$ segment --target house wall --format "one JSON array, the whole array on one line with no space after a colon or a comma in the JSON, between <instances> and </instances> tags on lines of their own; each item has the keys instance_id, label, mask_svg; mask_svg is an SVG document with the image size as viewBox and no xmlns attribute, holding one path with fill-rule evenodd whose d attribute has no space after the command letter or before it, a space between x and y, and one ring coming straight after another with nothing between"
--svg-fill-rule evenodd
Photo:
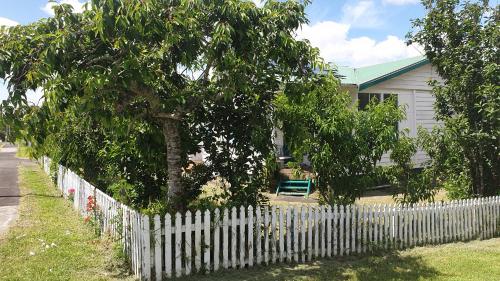
<instances>
[{"instance_id":1,"label":"house wall","mask_svg":"<svg viewBox=\"0 0 500 281\"><path fill-rule=\"evenodd\" d=\"M398 103L405 106L407 118L399 123L400 131L407 127L411 136L415 137L417 133L417 129L421 126L430 131L438 123L435 119L434 104L435 98L432 94L432 87L428 85L428 81L435 80L443 84L443 81L429 63L418 68L401 75L393 78L359 92L362 93L389 93L398 94ZM415 156L414 161L416 165L420 165L429 158L423 151L419 150ZM380 163L384 165L390 164L389 154L384 154Z\"/></svg>"}]
</instances>

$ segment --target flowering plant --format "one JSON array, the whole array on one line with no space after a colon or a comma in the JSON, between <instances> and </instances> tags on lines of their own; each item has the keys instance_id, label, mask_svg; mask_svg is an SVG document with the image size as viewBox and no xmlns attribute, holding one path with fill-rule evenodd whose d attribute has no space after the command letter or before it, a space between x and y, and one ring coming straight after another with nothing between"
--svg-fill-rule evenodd
<instances>
[{"instance_id":1,"label":"flowering plant","mask_svg":"<svg viewBox=\"0 0 500 281\"><path fill-rule=\"evenodd\" d=\"M101 213L98 206L97 205L96 200L94 196L88 196L87 201L86 210L88 214L84 219L85 224L86 223L90 223L93 227L96 234L96 235L100 235L101 231Z\"/></svg>"},{"instance_id":2,"label":"flowering plant","mask_svg":"<svg viewBox=\"0 0 500 281\"><path fill-rule=\"evenodd\" d=\"M68 199L72 201L74 200L75 190L74 188L70 188L69 190L68 188Z\"/></svg>"}]
</instances>

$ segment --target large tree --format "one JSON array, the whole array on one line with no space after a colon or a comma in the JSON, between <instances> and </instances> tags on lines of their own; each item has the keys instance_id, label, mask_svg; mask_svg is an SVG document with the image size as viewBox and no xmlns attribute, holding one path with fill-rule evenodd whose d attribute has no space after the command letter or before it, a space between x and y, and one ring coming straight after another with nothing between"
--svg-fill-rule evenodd
<instances>
[{"instance_id":1,"label":"large tree","mask_svg":"<svg viewBox=\"0 0 500 281\"><path fill-rule=\"evenodd\" d=\"M70 5L55 6L55 16L26 26L15 26L0 32L0 77L9 80L9 104L15 108L25 105L27 89L43 88L46 106L50 112L63 112L71 105L84 112L93 109L92 118L106 122L114 120L108 114L120 114L129 118L145 118L156 123L163 133L168 179L168 200L182 196L183 190L181 180L187 154L193 152L193 145L202 142L206 150L211 152L209 162L230 174L231 166L252 171L253 167L261 165L260 159L270 151L272 100L284 83L312 75L318 61L318 51L305 42L294 40L294 31L302 24L307 23L303 4L296 1L269 1L260 9L252 1L229 0L112 0L91 0L82 14L73 13Z\"/></svg>"},{"instance_id":2,"label":"large tree","mask_svg":"<svg viewBox=\"0 0 500 281\"><path fill-rule=\"evenodd\" d=\"M460 175L459 179L469 178L471 189L469 194L483 196L498 194L500 190L500 89L499 83L500 73L499 59L500 33L500 17L499 6L491 6L488 1L426 0L422 2L427 11L426 17L412 21L415 29L408 35L409 43L417 43L422 45L428 58L445 82L441 84L434 82L434 93L436 97L436 105L437 119L443 121L444 128L435 132L442 132L440 139L431 143L439 145L433 152L436 164L446 168L444 178ZM465 180L459 180L462 185Z\"/></svg>"}]
</instances>

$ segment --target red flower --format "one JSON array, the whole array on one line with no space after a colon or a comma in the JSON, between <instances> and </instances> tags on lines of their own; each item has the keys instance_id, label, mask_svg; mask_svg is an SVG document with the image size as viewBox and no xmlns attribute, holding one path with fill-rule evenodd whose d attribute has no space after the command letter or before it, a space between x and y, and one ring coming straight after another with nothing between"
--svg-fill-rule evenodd
<instances>
[{"instance_id":1,"label":"red flower","mask_svg":"<svg viewBox=\"0 0 500 281\"><path fill-rule=\"evenodd\" d=\"M95 200L92 196L89 196L88 199L87 206L87 210L88 212L93 211L95 211L97 208Z\"/></svg>"}]
</instances>

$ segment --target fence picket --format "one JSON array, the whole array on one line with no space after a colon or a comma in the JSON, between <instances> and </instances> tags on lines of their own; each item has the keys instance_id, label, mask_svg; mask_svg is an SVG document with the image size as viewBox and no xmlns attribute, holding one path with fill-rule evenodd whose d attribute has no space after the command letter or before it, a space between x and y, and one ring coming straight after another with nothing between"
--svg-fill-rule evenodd
<instances>
[{"instance_id":1,"label":"fence picket","mask_svg":"<svg viewBox=\"0 0 500 281\"><path fill-rule=\"evenodd\" d=\"M291 222L291 208L287 208L286 211L286 233L285 231L286 237L286 258L288 262L291 262L292 256L291 243L292 239Z\"/></svg>"},{"instance_id":2,"label":"fence picket","mask_svg":"<svg viewBox=\"0 0 500 281\"><path fill-rule=\"evenodd\" d=\"M319 209L317 208L312 209L314 210L314 256L315 258L319 257L319 229L320 225L319 218Z\"/></svg>"},{"instance_id":3,"label":"fence picket","mask_svg":"<svg viewBox=\"0 0 500 281\"><path fill-rule=\"evenodd\" d=\"M307 207L302 207L301 210L301 224L300 243L300 252L301 260L302 262L306 262L306 238L307 220L306 215L307 211Z\"/></svg>"},{"instance_id":4,"label":"fence picket","mask_svg":"<svg viewBox=\"0 0 500 281\"><path fill-rule=\"evenodd\" d=\"M319 227L320 233L319 237L320 241L320 247L321 257L325 257L326 252L325 241L325 229L326 223L325 218L326 212L324 206L321 206L320 217L320 229Z\"/></svg>"},{"instance_id":5,"label":"fence picket","mask_svg":"<svg viewBox=\"0 0 500 281\"><path fill-rule=\"evenodd\" d=\"M164 257L165 263L165 271L166 275L168 278L172 277L172 235L171 230L172 232L171 223L171 215L167 213L165 216L165 253L164 251L165 259Z\"/></svg>"},{"instance_id":6,"label":"fence picket","mask_svg":"<svg viewBox=\"0 0 500 281\"><path fill-rule=\"evenodd\" d=\"M276 234L276 206L272 206L271 211L271 223L270 227L271 231L271 240L270 238L271 246L271 262L274 263L275 263L277 259L277 255L276 242L278 238Z\"/></svg>"},{"instance_id":7,"label":"fence picket","mask_svg":"<svg viewBox=\"0 0 500 281\"><path fill-rule=\"evenodd\" d=\"M373 250L373 211L373 207L369 205L368 210L367 228L368 236L368 243L367 241L368 246L368 250L371 251Z\"/></svg>"},{"instance_id":8,"label":"fence picket","mask_svg":"<svg viewBox=\"0 0 500 281\"><path fill-rule=\"evenodd\" d=\"M360 206L355 206L356 220L357 223L356 230L357 231L356 236L357 253L360 254L362 249L362 241L361 237L362 223L362 214L361 210L362 210Z\"/></svg>"},{"instance_id":9,"label":"fence picket","mask_svg":"<svg viewBox=\"0 0 500 281\"><path fill-rule=\"evenodd\" d=\"M256 237L256 259L257 265L261 265L262 261L262 236L261 231L262 221L261 212L261 208L257 206L255 211L256 215L255 231Z\"/></svg>"},{"instance_id":10,"label":"fence picket","mask_svg":"<svg viewBox=\"0 0 500 281\"><path fill-rule=\"evenodd\" d=\"M185 267L186 275L187 275L191 274L192 264L193 260L192 259L192 228L192 215L190 211L185 212L185 239L184 243L185 255Z\"/></svg>"},{"instance_id":11,"label":"fence picket","mask_svg":"<svg viewBox=\"0 0 500 281\"><path fill-rule=\"evenodd\" d=\"M299 225L299 211L297 207L294 207L293 214L293 259L295 262L299 262L299 230L300 232Z\"/></svg>"},{"instance_id":12,"label":"fence picket","mask_svg":"<svg viewBox=\"0 0 500 281\"><path fill-rule=\"evenodd\" d=\"M182 245L182 238L181 233L182 219L181 215L178 211L175 216L175 269L176 277L181 277L182 275L182 251L181 253Z\"/></svg>"},{"instance_id":13,"label":"fence picket","mask_svg":"<svg viewBox=\"0 0 500 281\"><path fill-rule=\"evenodd\" d=\"M334 256L338 254L338 212L338 207L339 206L335 205L333 207L333 226L332 224L333 230L333 254Z\"/></svg>"},{"instance_id":14,"label":"fence picket","mask_svg":"<svg viewBox=\"0 0 500 281\"><path fill-rule=\"evenodd\" d=\"M373 240L372 242L374 246L376 246L378 241L378 233L379 215L379 211L377 208L377 206L374 206L373 215Z\"/></svg>"},{"instance_id":15,"label":"fence picket","mask_svg":"<svg viewBox=\"0 0 500 281\"><path fill-rule=\"evenodd\" d=\"M363 219L362 242L362 252L366 254L368 242L367 238L368 228L368 211L366 206L362 206Z\"/></svg>"},{"instance_id":16,"label":"fence picket","mask_svg":"<svg viewBox=\"0 0 500 281\"><path fill-rule=\"evenodd\" d=\"M237 211L236 207L232 207L231 212L231 267L236 270L237 262L237 215Z\"/></svg>"},{"instance_id":17,"label":"fence picket","mask_svg":"<svg viewBox=\"0 0 500 281\"><path fill-rule=\"evenodd\" d=\"M210 270L210 266L211 266L210 262L211 250L210 252L211 246L211 218L210 211L206 210L204 213L203 233L204 239L204 243L202 249L204 253L204 266L205 272L209 272Z\"/></svg>"},{"instance_id":18,"label":"fence picket","mask_svg":"<svg viewBox=\"0 0 500 281\"><path fill-rule=\"evenodd\" d=\"M345 221L344 206L342 205L339 206L340 210L339 229L339 255L342 256L343 256L345 251L345 246L344 235L345 229L344 231Z\"/></svg>"},{"instance_id":19,"label":"fence picket","mask_svg":"<svg viewBox=\"0 0 500 281\"><path fill-rule=\"evenodd\" d=\"M201 268L201 258L202 254L201 247L201 212L202 211L198 210L195 213L195 266L196 272L199 272Z\"/></svg>"},{"instance_id":20,"label":"fence picket","mask_svg":"<svg viewBox=\"0 0 500 281\"><path fill-rule=\"evenodd\" d=\"M239 256L239 264L240 268L244 268L245 266L245 253L246 243L245 228L246 224L245 223L246 219L245 212L245 207L240 205L239 229L239 239L240 243Z\"/></svg>"},{"instance_id":21,"label":"fence picket","mask_svg":"<svg viewBox=\"0 0 500 281\"><path fill-rule=\"evenodd\" d=\"M220 262L219 258L220 254L219 252L220 250L220 230L221 222L220 211L217 207L214 211L214 226L213 224L214 232L213 239L214 243L213 264L213 268L214 272L219 270Z\"/></svg>"},{"instance_id":22,"label":"fence picket","mask_svg":"<svg viewBox=\"0 0 500 281\"><path fill-rule=\"evenodd\" d=\"M348 205L346 206L345 207L345 251L346 255L349 255L350 254L351 246L350 242L351 224L351 209L349 205Z\"/></svg>"},{"instance_id":23,"label":"fence picket","mask_svg":"<svg viewBox=\"0 0 500 281\"><path fill-rule=\"evenodd\" d=\"M353 203L351 206L350 204L351 214L350 226L351 230L351 241L350 243L351 253L355 253L356 251L357 244L356 241L356 231L357 227L356 214L356 207Z\"/></svg>"},{"instance_id":24,"label":"fence picket","mask_svg":"<svg viewBox=\"0 0 500 281\"><path fill-rule=\"evenodd\" d=\"M313 236L312 237L312 232L313 226L312 228L313 222L313 212L311 207L309 207L308 210L308 220L307 229L308 233L307 246L307 260L310 261L311 261L313 252L312 244L312 240Z\"/></svg>"},{"instance_id":25,"label":"fence picket","mask_svg":"<svg viewBox=\"0 0 500 281\"><path fill-rule=\"evenodd\" d=\"M332 211L331 206L327 206L326 216L327 228L326 226L327 236L327 246L326 244L327 252L327 256L330 257L332 256Z\"/></svg>"},{"instance_id":26,"label":"fence picket","mask_svg":"<svg viewBox=\"0 0 500 281\"><path fill-rule=\"evenodd\" d=\"M154 258L155 277L157 281L162 279L162 247L161 249L162 243L162 236L161 234L162 230L160 216L155 214L154 219Z\"/></svg>"},{"instance_id":27,"label":"fence picket","mask_svg":"<svg viewBox=\"0 0 500 281\"><path fill-rule=\"evenodd\" d=\"M248 265L249 267L253 267L254 259L254 244L253 246L254 238L254 224L253 207L249 205L248 210L248 216L247 241Z\"/></svg>"},{"instance_id":28,"label":"fence picket","mask_svg":"<svg viewBox=\"0 0 500 281\"><path fill-rule=\"evenodd\" d=\"M226 207L223 211L223 266L224 270L229 268L229 212L227 208Z\"/></svg>"},{"instance_id":29,"label":"fence picket","mask_svg":"<svg viewBox=\"0 0 500 281\"><path fill-rule=\"evenodd\" d=\"M264 206L264 261L266 265L269 264L269 213L268 206Z\"/></svg>"},{"instance_id":30,"label":"fence picket","mask_svg":"<svg viewBox=\"0 0 500 281\"><path fill-rule=\"evenodd\" d=\"M285 230L284 219L284 212L282 207L280 207L279 210L279 222L278 220L279 228L279 239L278 237L279 245L279 262L283 262L284 258L285 258L284 239L285 235L284 234Z\"/></svg>"}]
</instances>

